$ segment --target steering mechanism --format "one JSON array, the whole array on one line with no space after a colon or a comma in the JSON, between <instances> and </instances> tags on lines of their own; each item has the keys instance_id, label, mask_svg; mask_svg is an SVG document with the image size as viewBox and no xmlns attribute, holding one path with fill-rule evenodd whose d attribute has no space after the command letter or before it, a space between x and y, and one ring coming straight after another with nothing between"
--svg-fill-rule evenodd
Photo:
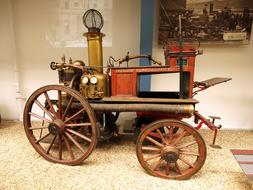
<instances>
[{"instance_id":1,"label":"steering mechanism","mask_svg":"<svg viewBox=\"0 0 253 190\"><path fill-rule=\"evenodd\" d=\"M63 70L71 68L74 69L79 70L83 72L85 69L85 64L84 62L80 60L75 60L73 63L71 58L70 57L69 62L70 63L65 63L65 56L63 59L62 57L63 63L58 63L53 61L50 63L50 67L52 70L61 69L59 70L63 69Z\"/></svg>"},{"instance_id":2,"label":"steering mechanism","mask_svg":"<svg viewBox=\"0 0 253 190\"><path fill-rule=\"evenodd\" d=\"M57 64L55 62L51 62L50 64L50 68L53 70L56 70L57 68Z\"/></svg>"}]
</instances>

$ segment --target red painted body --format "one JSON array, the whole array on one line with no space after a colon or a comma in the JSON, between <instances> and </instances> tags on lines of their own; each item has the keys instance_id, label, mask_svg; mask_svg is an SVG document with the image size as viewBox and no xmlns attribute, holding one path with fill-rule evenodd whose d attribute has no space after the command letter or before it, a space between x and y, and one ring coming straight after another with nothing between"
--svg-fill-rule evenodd
<instances>
[{"instance_id":1,"label":"red painted body","mask_svg":"<svg viewBox=\"0 0 253 190\"><path fill-rule=\"evenodd\" d=\"M174 73L178 73L180 69L178 63L180 58L179 49L179 45L171 46L168 45L165 49L164 53L166 58L165 66L158 66L136 67L116 67L111 69L111 80L112 78L111 95L113 97L138 97L139 93L139 76L145 74L151 74ZM193 91L194 77L195 60L196 54L196 49L186 45L183 49L183 60L186 60L187 64L183 68L183 72L187 74L188 79L186 84L188 91L188 98L192 98ZM139 117L148 117L154 120L169 118L173 118L182 119L182 116L178 115L170 115L162 113L146 112L138 112L137 115Z\"/></svg>"},{"instance_id":2,"label":"red painted body","mask_svg":"<svg viewBox=\"0 0 253 190\"><path fill-rule=\"evenodd\" d=\"M133 97L138 97L139 89L139 75L150 74L175 73L179 73L179 65L176 63L179 59L179 46L174 46L169 48L165 49L166 61L165 66L158 66L136 67L115 67L111 69L111 80L112 78L111 95L113 97L117 96L120 97L124 96ZM194 77L194 70L195 64L196 50L187 46L183 50L183 60L187 60L187 64L183 68L183 72L188 74L188 82L186 85L189 90L188 97L190 98L192 97L192 93Z\"/></svg>"}]
</instances>

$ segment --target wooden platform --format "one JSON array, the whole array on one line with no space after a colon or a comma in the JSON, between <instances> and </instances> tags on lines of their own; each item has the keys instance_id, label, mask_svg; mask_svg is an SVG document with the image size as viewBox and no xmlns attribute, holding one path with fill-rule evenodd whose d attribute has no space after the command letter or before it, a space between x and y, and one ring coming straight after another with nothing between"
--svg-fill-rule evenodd
<instances>
[{"instance_id":1,"label":"wooden platform","mask_svg":"<svg viewBox=\"0 0 253 190\"><path fill-rule=\"evenodd\" d=\"M196 85L204 86L206 88L210 88L208 87L214 86L218 84L226 82L232 80L232 78L224 78L220 77L217 77L213 78L199 82L195 82Z\"/></svg>"}]
</instances>

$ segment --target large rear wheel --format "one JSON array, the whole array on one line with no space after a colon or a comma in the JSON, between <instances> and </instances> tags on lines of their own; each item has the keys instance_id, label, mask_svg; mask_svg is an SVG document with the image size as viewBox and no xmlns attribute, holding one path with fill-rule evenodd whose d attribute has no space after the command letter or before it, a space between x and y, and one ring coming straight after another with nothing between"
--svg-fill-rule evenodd
<instances>
[{"instance_id":1,"label":"large rear wheel","mask_svg":"<svg viewBox=\"0 0 253 190\"><path fill-rule=\"evenodd\" d=\"M76 165L82 163L91 153L95 147L97 142L97 136L96 121L94 113L88 102L76 91L68 87L57 85L49 85L38 89L30 96L25 106L23 118L25 132L31 144L37 152L47 160L52 162L70 165ZM73 105L78 105L75 109Z\"/></svg>"},{"instance_id":2,"label":"large rear wheel","mask_svg":"<svg viewBox=\"0 0 253 190\"><path fill-rule=\"evenodd\" d=\"M137 143L137 154L138 160L142 167L151 175L167 179L185 179L189 178L193 175L200 170L204 163L206 158L206 146L204 141L201 136L196 130L186 123L181 121L175 120L160 120L150 124L141 132L138 138ZM178 129L177 134L173 132L176 127Z\"/></svg>"}]
</instances>

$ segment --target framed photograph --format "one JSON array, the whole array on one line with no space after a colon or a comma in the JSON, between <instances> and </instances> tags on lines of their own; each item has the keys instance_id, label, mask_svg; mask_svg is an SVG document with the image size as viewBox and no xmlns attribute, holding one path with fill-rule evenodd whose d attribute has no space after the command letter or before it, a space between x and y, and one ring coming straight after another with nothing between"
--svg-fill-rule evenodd
<instances>
[{"instance_id":1,"label":"framed photograph","mask_svg":"<svg viewBox=\"0 0 253 190\"><path fill-rule=\"evenodd\" d=\"M196 39L205 44L249 44L252 29L253 7L253 0L160 0L160 13L159 36L158 44L163 45L168 41L179 37L179 17L181 17L181 36L185 39Z\"/></svg>"},{"instance_id":2,"label":"framed photograph","mask_svg":"<svg viewBox=\"0 0 253 190\"><path fill-rule=\"evenodd\" d=\"M69 47L87 47L87 40L83 37L83 33L87 32L87 30L84 26L82 22L82 18L85 11L89 9L96 9L102 13L105 24L102 30L102 32L106 34L105 38L103 38L103 47L112 47L112 12L113 4L112 0L58 0L44 0L44 17L46 25L45 30L45 37L52 47L58 48Z\"/></svg>"}]
</instances>

